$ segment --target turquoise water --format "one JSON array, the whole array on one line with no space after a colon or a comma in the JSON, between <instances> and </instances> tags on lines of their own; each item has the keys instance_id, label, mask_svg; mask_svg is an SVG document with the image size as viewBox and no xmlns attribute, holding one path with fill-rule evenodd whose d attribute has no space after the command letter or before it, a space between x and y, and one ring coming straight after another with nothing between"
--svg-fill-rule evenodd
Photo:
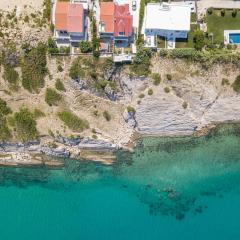
<instances>
[{"instance_id":1,"label":"turquoise water","mask_svg":"<svg viewBox=\"0 0 240 240\"><path fill-rule=\"evenodd\" d=\"M240 33L230 33L229 36L230 43L240 44Z\"/></svg>"},{"instance_id":2,"label":"turquoise water","mask_svg":"<svg viewBox=\"0 0 240 240\"><path fill-rule=\"evenodd\" d=\"M2 240L25 239L31 240L54 239L62 240L67 239L73 240L84 239L112 239L116 240L129 239L145 240L150 239L213 240L240 240L240 131L238 125L234 125L215 130L206 137L196 138L144 138L140 140L133 154L122 152L117 153L118 159L111 167L85 161L74 161L66 159L66 168L62 170L0 168L0 234Z\"/></svg>"}]
</instances>

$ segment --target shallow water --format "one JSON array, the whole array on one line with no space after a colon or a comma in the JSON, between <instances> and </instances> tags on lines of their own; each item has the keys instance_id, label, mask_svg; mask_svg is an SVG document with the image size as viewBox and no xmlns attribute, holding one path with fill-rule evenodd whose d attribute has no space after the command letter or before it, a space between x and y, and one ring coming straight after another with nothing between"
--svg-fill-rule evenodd
<instances>
[{"instance_id":1,"label":"shallow water","mask_svg":"<svg viewBox=\"0 0 240 240\"><path fill-rule=\"evenodd\" d=\"M144 138L140 140L133 154L122 152L117 153L118 160L111 166L104 166L86 161L78 162L66 159L66 168L62 170L0 168L0 234L2 240L23 239L33 240L52 239L112 239L116 240L121 239L169 239L198 240L203 239L234 240L240 239L240 145L240 127L236 125L228 125L215 130L206 137L196 138Z\"/></svg>"}]
</instances>

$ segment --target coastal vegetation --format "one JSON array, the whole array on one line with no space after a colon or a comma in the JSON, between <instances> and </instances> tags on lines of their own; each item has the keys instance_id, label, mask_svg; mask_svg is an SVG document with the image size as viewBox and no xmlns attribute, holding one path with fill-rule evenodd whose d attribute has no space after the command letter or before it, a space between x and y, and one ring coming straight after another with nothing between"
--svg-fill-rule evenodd
<instances>
[{"instance_id":1,"label":"coastal vegetation","mask_svg":"<svg viewBox=\"0 0 240 240\"><path fill-rule=\"evenodd\" d=\"M57 79L55 84L55 88L59 91L64 91L65 92L66 91L65 87L63 83L60 79Z\"/></svg>"},{"instance_id":2,"label":"coastal vegetation","mask_svg":"<svg viewBox=\"0 0 240 240\"><path fill-rule=\"evenodd\" d=\"M58 92L51 88L47 88L45 94L45 99L46 103L50 106L57 106L61 100L62 98L62 97Z\"/></svg>"},{"instance_id":3,"label":"coastal vegetation","mask_svg":"<svg viewBox=\"0 0 240 240\"><path fill-rule=\"evenodd\" d=\"M47 75L48 70L47 69L46 46L44 44L40 43L39 42L38 46L29 50L25 51L22 61L21 65L22 75L22 86L26 89L31 92L39 92L39 89L43 87L45 82L44 80L46 75Z\"/></svg>"},{"instance_id":4,"label":"coastal vegetation","mask_svg":"<svg viewBox=\"0 0 240 240\"><path fill-rule=\"evenodd\" d=\"M233 86L233 88L236 92L240 92L240 75L238 76L237 76L232 86Z\"/></svg>"},{"instance_id":5,"label":"coastal vegetation","mask_svg":"<svg viewBox=\"0 0 240 240\"><path fill-rule=\"evenodd\" d=\"M112 70L113 65L113 61L109 58L102 59L96 58L94 58L90 56L80 56L73 61L69 71L69 76L73 79L77 81L81 79L85 81L87 85L99 92L102 94L107 86L111 88L112 90L116 90L116 86L114 82L109 79L108 81L105 77L105 74Z\"/></svg>"},{"instance_id":6,"label":"coastal vegetation","mask_svg":"<svg viewBox=\"0 0 240 240\"><path fill-rule=\"evenodd\" d=\"M15 112L11 121L17 134L17 136L21 141L25 142L39 138L38 137L38 132L36 126L36 121L34 118L33 114L26 108L22 108L18 111L20 112Z\"/></svg>"},{"instance_id":7,"label":"coastal vegetation","mask_svg":"<svg viewBox=\"0 0 240 240\"><path fill-rule=\"evenodd\" d=\"M108 121L110 121L111 120L111 116L109 112L106 110L103 112L103 117Z\"/></svg>"},{"instance_id":8,"label":"coastal vegetation","mask_svg":"<svg viewBox=\"0 0 240 240\"><path fill-rule=\"evenodd\" d=\"M131 66L131 71L132 69L133 73L139 76L147 76L151 73L150 68L151 64L152 50L147 48L139 47L138 51L135 57Z\"/></svg>"},{"instance_id":9,"label":"coastal vegetation","mask_svg":"<svg viewBox=\"0 0 240 240\"><path fill-rule=\"evenodd\" d=\"M81 132L84 130L89 128L89 124L87 120L79 118L78 116L73 113L69 111L62 111L58 113L58 116L65 124L67 126L74 131Z\"/></svg>"},{"instance_id":10,"label":"coastal vegetation","mask_svg":"<svg viewBox=\"0 0 240 240\"><path fill-rule=\"evenodd\" d=\"M7 121L6 116L12 112L10 108L8 107L6 102L0 98L0 140L2 141L9 140L11 136L11 132L7 124Z\"/></svg>"}]
</instances>

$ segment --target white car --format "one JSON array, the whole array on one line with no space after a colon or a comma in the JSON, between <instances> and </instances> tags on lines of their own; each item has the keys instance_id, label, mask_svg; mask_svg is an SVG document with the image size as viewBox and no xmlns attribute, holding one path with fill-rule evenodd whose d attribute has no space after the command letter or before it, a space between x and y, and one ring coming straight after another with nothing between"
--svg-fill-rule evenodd
<instances>
[{"instance_id":1,"label":"white car","mask_svg":"<svg viewBox=\"0 0 240 240\"><path fill-rule=\"evenodd\" d=\"M133 1L132 2L132 10L135 11L137 7L137 4L135 0Z\"/></svg>"}]
</instances>

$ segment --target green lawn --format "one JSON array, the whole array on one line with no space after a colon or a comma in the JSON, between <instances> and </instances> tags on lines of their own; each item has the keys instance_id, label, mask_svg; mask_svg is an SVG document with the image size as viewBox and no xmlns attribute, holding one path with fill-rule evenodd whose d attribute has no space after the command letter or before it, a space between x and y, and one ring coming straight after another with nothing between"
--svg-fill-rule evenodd
<instances>
[{"instance_id":1,"label":"green lawn","mask_svg":"<svg viewBox=\"0 0 240 240\"><path fill-rule=\"evenodd\" d=\"M191 22L196 22L197 21L197 17L196 13L191 13Z\"/></svg>"},{"instance_id":2,"label":"green lawn","mask_svg":"<svg viewBox=\"0 0 240 240\"><path fill-rule=\"evenodd\" d=\"M176 39L176 48L193 48L194 46L193 42L194 32L197 28L197 25L195 24L191 24L191 29L189 33L188 32L188 37L187 41L186 39Z\"/></svg>"},{"instance_id":3,"label":"green lawn","mask_svg":"<svg viewBox=\"0 0 240 240\"><path fill-rule=\"evenodd\" d=\"M232 16L232 10L225 10L225 16L221 16L221 10L218 10L214 9L212 14L205 13L207 14L206 19L207 23L208 33L213 33L213 38L215 43L220 43L224 41L224 30L240 30L240 11L237 12L237 16L235 17Z\"/></svg>"}]
</instances>

